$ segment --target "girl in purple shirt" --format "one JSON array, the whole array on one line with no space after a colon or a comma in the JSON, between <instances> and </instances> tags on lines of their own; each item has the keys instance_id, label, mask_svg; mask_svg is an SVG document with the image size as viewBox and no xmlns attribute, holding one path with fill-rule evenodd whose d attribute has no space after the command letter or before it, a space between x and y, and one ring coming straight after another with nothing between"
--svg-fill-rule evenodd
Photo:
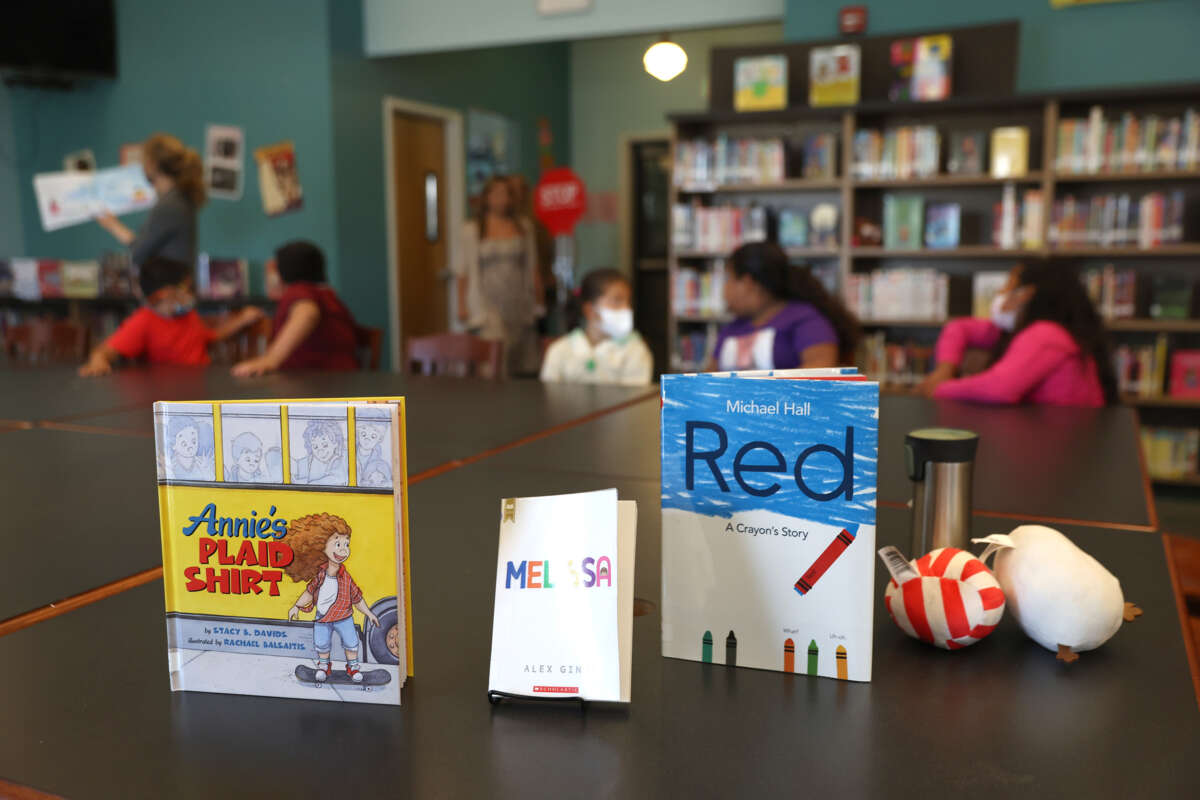
<instances>
[{"instance_id":1,"label":"girl in purple shirt","mask_svg":"<svg viewBox=\"0 0 1200 800\"><path fill-rule=\"evenodd\" d=\"M932 397L996 404L1028 403L1065 406L1096 407L1117 402L1117 387L1107 333L1075 271L1058 263L1016 267L1010 275L1009 284L993 303L991 320L961 319L948 322L938 340L935 354L937 366L917 390ZM991 349L993 361L985 371L968 377L957 377L964 353L969 348Z\"/></svg>"},{"instance_id":2,"label":"girl in purple shirt","mask_svg":"<svg viewBox=\"0 0 1200 800\"><path fill-rule=\"evenodd\" d=\"M717 338L713 356L718 370L778 369L831 367L851 363L859 335L859 325L837 298L829 294L807 267L790 264L784 250L772 243L750 243L735 249L726 267L724 298L727 308L737 318L722 328Z\"/></svg>"}]
</instances>

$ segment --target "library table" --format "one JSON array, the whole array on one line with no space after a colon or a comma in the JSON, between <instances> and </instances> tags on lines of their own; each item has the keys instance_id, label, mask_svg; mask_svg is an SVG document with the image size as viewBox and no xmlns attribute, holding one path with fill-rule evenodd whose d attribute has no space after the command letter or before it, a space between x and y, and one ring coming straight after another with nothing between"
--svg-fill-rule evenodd
<instances>
[{"instance_id":1,"label":"library table","mask_svg":"<svg viewBox=\"0 0 1200 800\"><path fill-rule=\"evenodd\" d=\"M1062 530L1118 574L1127 596L1146 612L1103 647L1066 666L1023 635L1010 616L981 644L953 653L908 640L889 620L881 600L886 571L876 569L873 683L864 684L661 658L658 481L559 470L554 463L523 470L485 460L419 483L410 489L416 675L405 688L402 708L168 691L161 583L153 582L0 638L0 705L8 722L0 731L0 778L74 798L307 796L333 791L348 796L453 797L691 797L778 796L915 798L959 793L973 798L1046 797L1183 797L1200 795L1200 724L1160 536L1066 525ZM634 622L632 705L627 708L519 703L489 706L486 695L500 497L609 488L640 504L635 593L657 605ZM878 545L905 543L909 521L903 509L881 509ZM975 534L991 532L991 521L976 519Z\"/></svg>"},{"instance_id":2,"label":"library table","mask_svg":"<svg viewBox=\"0 0 1200 800\"><path fill-rule=\"evenodd\" d=\"M532 381L493 382L411 377L381 373L313 374L249 383L211 372L187 372L175 383L156 371L126 375L128 396L138 395L142 408L114 413L124 422L113 426L105 415L98 426L91 415L68 423L40 422L40 427L0 432L0 450L7 464L0 486L0 505L6 517L0 527L8 561L23 565L0 584L0 621L159 565L161 559L151 410L146 397L222 398L407 393L409 474L414 477L449 467L573 423L655 394L657 389L547 385ZM80 407L93 407L112 399L102 379L75 387ZM38 382L37 371L14 373L16 385Z\"/></svg>"}]
</instances>

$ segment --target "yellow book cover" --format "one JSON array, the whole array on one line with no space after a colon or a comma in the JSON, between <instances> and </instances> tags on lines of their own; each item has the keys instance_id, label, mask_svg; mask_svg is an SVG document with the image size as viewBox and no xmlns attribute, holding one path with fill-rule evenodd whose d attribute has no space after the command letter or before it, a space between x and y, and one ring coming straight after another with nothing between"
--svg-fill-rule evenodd
<instances>
[{"instance_id":1,"label":"yellow book cover","mask_svg":"<svg viewBox=\"0 0 1200 800\"><path fill-rule=\"evenodd\" d=\"M831 106L852 105L858 103L860 94L860 46L848 44L828 47L817 47L810 50L809 81L809 102L811 106Z\"/></svg>"},{"instance_id":2,"label":"yellow book cover","mask_svg":"<svg viewBox=\"0 0 1200 800\"><path fill-rule=\"evenodd\" d=\"M1027 173L1028 163L1029 129L1022 126L994 128L991 134L991 173L993 177L1022 177Z\"/></svg>"},{"instance_id":3,"label":"yellow book cover","mask_svg":"<svg viewBox=\"0 0 1200 800\"><path fill-rule=\"evenodd\" d=\"M762 56L736 58L734 66L735 84L734 105L735 111L753 111L782 109L787 107L787 57L782 55Z\"/></svg>"},{"instance_id":4,"label":"yellow book cover","mask_svg":"<svg viewBox=\"0 0 1200 800\"><path fill-rule=\"evenodd\" d=\"M265 400L209 402L159 402L154 405L157 477L162 539L169 668L171 689L399 705L405 679L413 674L404 398L350 398L324 400Z\"/></svg>"}]
</instances>

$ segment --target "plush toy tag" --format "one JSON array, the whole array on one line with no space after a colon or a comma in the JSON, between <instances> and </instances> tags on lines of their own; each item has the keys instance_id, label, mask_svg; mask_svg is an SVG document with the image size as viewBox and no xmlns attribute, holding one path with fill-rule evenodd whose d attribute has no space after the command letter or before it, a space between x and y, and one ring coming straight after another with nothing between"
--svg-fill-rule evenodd
<instances>
[{"instance_id":1,"label":"plush toy tag","mask_svg":"<svg viewBox=\"0 0 1200 800\"><path fill-rule=\"evenodd\" d=\"M999 549L1006 548L1015 548L1016 544L1012 540L1010 536L1006 534L995 534L985 537L972 539L972 543L985 543L988 545L978 558L986 564L987 558Z\"/></svg>"},{"instance_id":2,"label":"plush toy tag","mask_svg":"<svg viewBox=\"0 0 1200 800\"><path fill-rule=\"evenodd\" d=\"M878 554L898 586L910 580L920 578L918 573L895 546L887 546L880 549Z\"/></svg>"}]
</instances>

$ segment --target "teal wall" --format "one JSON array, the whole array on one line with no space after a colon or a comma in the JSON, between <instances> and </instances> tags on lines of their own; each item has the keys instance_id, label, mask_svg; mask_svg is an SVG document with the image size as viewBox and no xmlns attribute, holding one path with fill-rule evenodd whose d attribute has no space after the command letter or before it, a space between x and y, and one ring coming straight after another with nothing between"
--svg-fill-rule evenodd
<instances>
[{"instance_id":1,"label":"teal wall","mask_svg":"<svg viewBox=\"0 0 1200 800\"><path fill-rule=\"evenodd\" d=\"M568 45L559 43L388 58L362 58L362 17L356 3L335 3L331 6L333 103L339 257L343 269L338 289L362 322L382 327L388 319L386 203L382 132L382 100L387 96L423 102L464 112L471 107L496 112L516 121L524 134L520 142L521 171L534 183L538 176L537 119L546 116L553 132L556 162L565 163L569 153L568 91L569 81Z\"/></svg>"},{"instance_id":2,"label":"teal wall","mask_svg":"<svg viewBox=\"0 0 1200 800\"><path fill-rule=\"evenodd\" d=\"M17 166L21 159L16 150L13 132L11 105L8 92L0 85L0 257L24 253L24 236L18 184L19 179Z\"/></svg>"},{"instance_id":3,"label":"teal wall","mask_svg":"<svg viewBox=\"0 0 1200 800\"><path fill-rule=\"evenodd\" d=\"M50 233L42 231L31 186L35 172L60 170L63 154L80 148L91 147L100 166L116 165L120 144L141 140L154 131L166 131L201 150L206 123L236 124L245 128L247 149L245 191L241 201L211 200L198 216L198 248L213 254L246 257L260 265L280 243L295 237L310 238L332 255L337 252L333 172L329 31L325 0L261 0L249 4L235 0L121 0L116 4L120 76L115 80L99 81L65 92L16 88L6 90L13 114L25 254L44 257L93 258L117 243L97 225L86 224ZM269 219L262 211L252 148L285 139L294 140L305 205L299 212ZM124 221L135 229L145 215L130 215ZM331 257L331 276L336 280L340 265Z\"/></svg>"},{"instance_id":4,"label":"teal wall","mask_svg":"<svg viewBox=\"0 0 1200 800\"><path fill-rule=\"evenodd\" d=\"M1150 0L1101 4L1055 10L1048 0L961 0L952 3L945 0L893 0L868 3L868 34L958 26L1010 19L1021 20L1018 91L1031 91L1200 80L1200 59L1196 54L1200 22L1200 4L1194 0ZM790 40L837 38L837 10L847 4L844 0L786 0L785 37Z\"/></svg>"},{"instance_id":5,"label":"teal wall","mask_svg":"<svg viewBox=\"0 0 1200 800\"><path fill-rule=\"evenodd\" d=\"M576 41L570 44L571 163L591 193L617 191L620 177L617 168L622 135L669 131L666 112L705 109L708 104L709 51L714 47L780 41L783 27L778 23L687 31L671 37L687 51L689 63L684 73L669 82L661 82L645 72L641 59L646 49L658 39L655 34ZM619 230L616 222L593 221L580 223L576 229L576 273L581 275L594 267L619 265Z\"/></svg>"}]
</instances>

